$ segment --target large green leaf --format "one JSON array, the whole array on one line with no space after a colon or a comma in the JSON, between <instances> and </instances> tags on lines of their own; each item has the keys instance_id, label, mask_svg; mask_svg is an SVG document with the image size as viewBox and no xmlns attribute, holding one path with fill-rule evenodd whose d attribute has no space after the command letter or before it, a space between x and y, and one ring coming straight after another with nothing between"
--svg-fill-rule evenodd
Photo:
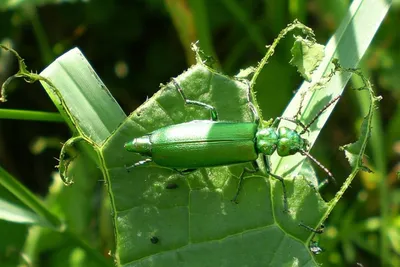
<instances>
[{"instance_id":1,"label":"large green leaf","mask_svg":"<svg viewBox=\"0 0 400 267\"><path fill-rule=\"evenodd\" d=\"M132 114L118 129L105 144L101 150L106 168L105 172L113 207L117 242L117 259L120 265L125 266L274 266L290 265L311 266L317 265L305 244L311 233L298 226L300 221L308 225L316 225L326 208L326 204L315 190L301 177L295 180L287 180L290 213L283 213L281 184L258 174L248 177L244 182L238 205L231 201L237 188L243 165L202 169L188 175L182 175L172 170L154 165L135 168L128 172L125 167L143 159L138 154L126 152L123 145L127 141L145 134L164 126L197 119L209 119L209 112L198 107L187 107L172 84L168 84ZM217 73L201 64L197 64L177 78L188 98L197 100L215 106L222 120L237 121L251 121L251 115L247 103L246 95L247 85ZM175 189L167 189L168 185L174 183L179 186ZM157 237L160 241L154 245L151 241L151 237ZM207 261L202 260L207 254Z\"/></svg>"},{"instance_id":2,"label":"large green leaf","mask_svg":"<svg viewBox=\"0 0 400 267\"><path fill-rule=\"evenodd\" d=\"M117 119L113 121L111 112L85 96L85 86L75 82L77 89L83 91L72 98L64 98L64 94L74 91L64 89L54 95L60 110L69 117L71 127L76 129L95 149L106 180L112 205L117 246L115 255L119 265L126 266L271 266L291 265L312 266L317 265L307 245L312 234L299 226L300 221L309 226L319 225L334 205L327 206L307 180L300 176L284 180L288 190L289 212L284 214L282 203L282 189L279 182L257 173L246 177L238 204L231 203L239 182L238 178L245 165L228 166L199 170L187 175L182 175L172 170L153 165L143 166L127 171L125 166L145 159L136 154L125 151L123 143L164 126L197 119L209 119L209 113L201 108L186 106L174 87L169 84L134 112L113 133L112 130L125 118L113 101L107 101L117 112ZM201 101L216 107L222 120L237 121L251 121L252 117L247 104L245 84L217 73L199 62L177 78L189 99ZM307 105L307 115L317 110L323 101L329 101L325 90L319 90L320 97ZM91 114L101 122L102 131L96 129L87 114ZM51 76L61 73L56 69L47 75L57 88L66 86L56 82ZM314 141L324 121L321 121L312 131ZM85 114L85 109L94 104L93 112ZM289 109L296 112L299 105L290 104ZM333 56L329 55L323 68L327 67ZM278 160L273 159L273 166L279 169ZM177 189L170 189L172 184L177 184ZM313 75L313 82L320 80ZM103 93L101 97L107 99L107 94ZM71 109L70 104L75 104L76 108ZM322 76L325 70L316 74ZM81 123L87 124L82 128Z\"/></svg>"}]
</instances>

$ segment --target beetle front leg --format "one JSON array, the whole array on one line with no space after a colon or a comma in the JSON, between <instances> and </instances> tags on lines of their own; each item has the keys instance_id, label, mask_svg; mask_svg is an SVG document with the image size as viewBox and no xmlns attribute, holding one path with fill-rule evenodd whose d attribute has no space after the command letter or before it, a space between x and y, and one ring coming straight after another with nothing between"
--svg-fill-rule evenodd
<instances>
[{"instance_id":1,"label":"beetle front leg","mask_svg":"<svg viewBox=\"0 0 400 267\"><path fill-rule=\"evenodd\" d=\"M286 187L284 181L283 177L279 176L275 174L271 173L270 168L270 164L268 160L266 155L263 155L263 158L265 166L267 170L266 171L267 174L277 179L281 182L282 186L283 196L283 200L284 212L288 212L288 204Z\"/></svg>"},{"instance_id":2,"label":"beetle front leg","mask_svg":"<svg viewBox=\"0 0 400 267\"><path fill-rule=\"evenodd\" d=\"M283 177L270 173L272 172L267 172L267 174L277 179L281 182L282 185L283 197L284 212L288 212L288 206L287 195L286 186L285 186Z\"/></svg>"},{"instance_id":3,"label":"beetle front leg","mask_svg":"<svg viewBox=\"0 0 400 267\"><path fill-rule=\"evenodd\" d=\"M218 119L218 114L215 108L215 107L212 106L199 101L196 101L187 99L182 89L178 83L175 79L172 79L172 82L179 93L185 102L185 104L187 104L199 106L209 110L211 115L211 120L213 121L217 121Z\"/></svg>"},{"instance_id":4,"label":"beetle front leg","mask_svg":"<svg viewBox=\"0 0 400 267\"><path fill-rule=\"evenodd\" d=\"M258 171L259 169L259 168L256 161L253 161L252 164L254 169L253 170L248 168L243 168L243 170L240 176L239 181L238 187L236 193L234 197L231 201L237 204L238 204L237 198L238 198L240 191L242 187L242 184L244 179L244 175L247 173L254 173Z\"/></svg>"}]
</instances>

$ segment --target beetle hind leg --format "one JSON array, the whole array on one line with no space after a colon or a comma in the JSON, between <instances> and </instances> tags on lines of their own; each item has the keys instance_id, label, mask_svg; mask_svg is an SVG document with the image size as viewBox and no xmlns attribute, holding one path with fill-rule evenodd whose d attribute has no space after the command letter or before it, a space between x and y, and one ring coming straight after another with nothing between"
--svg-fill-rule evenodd
<instances>
[{"instance_id":1,"label":"beetle hind leg","mask_svg":"<svg viewBox=\"0 0 400 267\"><path fill-rule=\"evenodd\" d=\"M130 169L140 166L142 166L152 162L152 159L150 158L143 160L137 162L130 166L126 166L125 164L125 168L129 173Z\"/></svg>"},{"instance_id":2,"label":"beetle hind leg","mask_svg":"<svg viewBox=\"0 0 400 267\"><path fill-rule=\"evenodd\" d=\"M297 225L301 227L302 227L311 232L315 234L322 234L324 231L325 226L322 223L321 226L317 228L313 228L307 225L302 222L301 222Z\"/></svg>"},{"instance_id":3,"label":"beetle hind leg","mask_svg":"<svg viewBox=\"0 0 400 267\"><path fill-rule=\"evenodd\" d=\"M259 169L258 165L257 165L256 161L252 161L253 169L245 168L243 168L243 170L240 176L239 181L238 187L236 192L235 195L231 201L234 203L238 204L238 203L237 199L241 190L244 179L245 174L248 173L254 173L258 171Z\"/></svg>"},{"instance_id":4,"label":"beetle hind leg","mask_svg":"<svg viewBox=\"0 0 400 267\"><path fill-rule=\"evenodd\" d=\"M187 98L179 84L175 79L171 79L172 82L184 101L185 101L185 104L194 105L202 107L210 111L212 121L217 121L218 119L218 114L216 108L212 106L199 101L196 101L188 99Z\"/></svg>"},{"instance_id":5,"label":"beetle hind leg","mask_svg":"<svg viewBox=\"0 0 400 267\"><path fill-rule=\"evenodd\" d=\"M198 169L186 169L182 170L176 169L174 168L173 170L177 172L181 175L187 175L192 173L196 171Z\"/></svg>"}]
</instances>

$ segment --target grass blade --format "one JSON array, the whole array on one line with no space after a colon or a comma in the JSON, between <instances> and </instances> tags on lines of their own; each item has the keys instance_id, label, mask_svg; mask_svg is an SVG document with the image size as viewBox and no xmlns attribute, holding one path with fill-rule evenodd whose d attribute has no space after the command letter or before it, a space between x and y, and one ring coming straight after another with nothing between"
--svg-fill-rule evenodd
<instances>
[{"instance_id":1,"label":"grass blade","mask_svg":"<svg viewBox=\"0 0 400 267\"><path fill-rule=\"evenodd\" d=\"M325 56L319 67L312 75L312 83L304 82L299 89L296 95L289 104L287 109L283 113L282 117L293 117L296 113L300 104L303 93L309 91L311 87L325 75L331 71L332 67L331 63L334 58L338 58L341 65L347 68L355 68L359 63L386 14L391 4L391 1L379 0L359 0L353 2L348 11L340 26L336 32L326 45ZM319 109L315 107L322 107L336 96L341 94L351 75L348 73L339 73L333 77L329 84L322 90L315 91L306 95L304 101L308 105L304 105L301 120L306 122L313 117ZM300 155L282 158L275 154L271 158L272 164L275 172L281 174L290 169L295 172L300 170L304 157ZM333 109L334 104L324 112L318 119L307 138L310 143L310 147L313 145L319 133ZM293 127L293 124L282 121L279 126L284 126Z\"/></svg>"}]
</instances>

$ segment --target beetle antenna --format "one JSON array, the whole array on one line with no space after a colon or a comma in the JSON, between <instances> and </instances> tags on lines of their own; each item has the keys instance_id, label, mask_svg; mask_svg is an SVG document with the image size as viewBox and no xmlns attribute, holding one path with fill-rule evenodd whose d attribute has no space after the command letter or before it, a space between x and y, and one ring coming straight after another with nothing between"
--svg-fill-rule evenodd
<instances>
[{"instance_id":1,"label":"beetle antenna","mask_svg":"<svg viewBox=\"0 0 400 267\"><path fill-rule=\"evenodd\" d=\"M334 103L340 99L341 95L339 95L334 98L321 109L316 115L303 129L300 133L300 135L304 134L308 129L318 118L324 111Z\"/></svg>"},{"instance_id":2,"label":"beetle antenna","mask_svg":"<svg viewBox=\"0 0 400 267\"><path fill-rule=\"evenodd\" d=\"M335 179L331 172L323 165L306 151L302 150L301 149L300 153L305 156L311 160L321 168L321 169L325 171L334 183L335 184L337 184Z\"/></svg>"},{"instance_id":3,"label":"beetle antenna","mask_svg":"<svg viewBox=\"0 0 400 267\"><path fill-rule=\"evenodd\" d=\"M299 120L295 118L282 117L278 117L274 120L273 125L277 126L277 124L278 122L283 120L291 122L304 129L306 126Z\"/></svg>"}]
</instances>

